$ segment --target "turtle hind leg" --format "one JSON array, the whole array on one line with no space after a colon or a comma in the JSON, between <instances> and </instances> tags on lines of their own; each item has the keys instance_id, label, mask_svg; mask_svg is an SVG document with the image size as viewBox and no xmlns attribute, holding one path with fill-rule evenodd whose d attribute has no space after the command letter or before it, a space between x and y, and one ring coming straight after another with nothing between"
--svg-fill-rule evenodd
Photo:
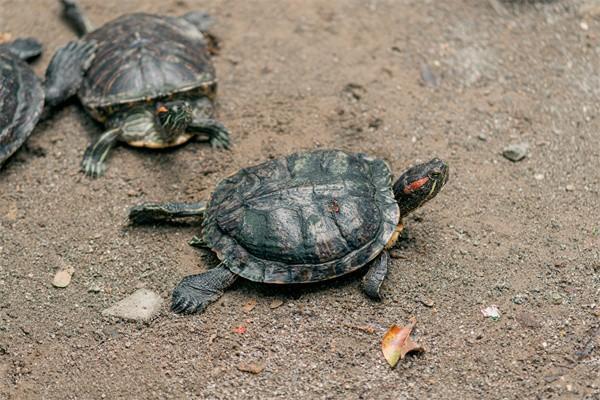
<instances>
[{"instance_id":1,"label":"turtle hind leg","mask_svg":"<svg viewBox=\"0 0 600 400\"><path fill-rule=\"evenodd\" d=\"M224 264L220 264L219 266L206 272L199 274L185 277L176 287L172 294L172 301L171 310L177 313L192 313L201 312L211 303L212 303L222 296L224 290L233 284L238 276L229 270Z\"/></svg>"},{"instance_id":2,"label":"turtle hind leg","mask_svg":"<svg viewBox=\"0 0 600 400\"><path fill-rule=\"evenodd\" d=\"M106 168L105 160L106 160L110 151L115 145L122 132L120 128L112 129L105 132L93 143L86 149L81 165L81 170L88 176L95 178L101 176L104 172Z\"/></svg>"},{"instance_id":3,"label":"turtle hind leg","mask_svg":"<svg viewBox=\"0 0 600 400\"><path fill-rule=\"evenodd\" d=\"M82 9L76 0L62 0L63 8L63 13L64 17L68 22L72 24L76 31L79 36L82 36L94 30L93 26L85 15Z\"/></svg>"},{"instance_id":4,"label":"turtle hind leg","mask_svg":"<svg viewBox=\"0 0 600 400\"><path fill-rule=\"evenodd\" d=\"M55 107L77 93L83 81L84 74L94 57L97 46L95 42L91 42L71 41L57 51L53 57L46 71L45 90L46 104L51 107Z\"/></svg>"},{"instance_id":5,"label":"turtle hind leg","mask_svg":"<svg viewBox=\"0 0 600 400\"><path fill-rule=\"evenodd\" d=\"M369 269L367 273L363 278L362 285L362 289L367 296L375 300L381 300L380 289L387 275L389 257L387 251L383 250L369 265Z\"/></svg>"},{"instance_id":6,"label":"turtle hind leg","mask_svg":"<svg viewBox=\"0 0 600 400\"><path fill-rule=\"evenodd\" d=\"M38 57L42 52L42 44L34 38L20 38L8 43L0 45L0 49L4 49L8 51L16 56L22 60L26 61Z\"/></svg>"},{"instance_id":7,"label":"turtle hind leg","mask_svg":"<svg viewBox=\"0 0 600 400\"><path fill-rule=\"evenodd\" d=\"M132 223L137 224L142 224L168 221L172 219L194 216L202 216L206 209L206 202L197 202L193 203L145 203L132 207L129 212L129 218Z\"/></svg>"}]
</instances>

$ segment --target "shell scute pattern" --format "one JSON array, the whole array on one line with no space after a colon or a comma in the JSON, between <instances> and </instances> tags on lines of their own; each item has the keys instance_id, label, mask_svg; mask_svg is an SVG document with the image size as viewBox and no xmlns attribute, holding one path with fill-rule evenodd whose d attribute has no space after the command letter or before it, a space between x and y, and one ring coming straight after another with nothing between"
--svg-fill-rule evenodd
<instances>
[{"instance_id":1,"label":"shell scute pattern","mask_svg":"<svg viewBox=\"0 0 600 400\"><path fill-rule=\"evenodd\" d=\"M0 51L0 165L18 149L30 135L41 115L44 101L44 95L41 83L29 66L23 61L10 54Z\"/></svg>"},{"instance_id":2,"label":"shell scute pattern","mask_svg":"<svg viewBox=\"0 0 600 400\"><path fill-rule=\"evenodd\" d=\"M379 254L393 233L399 219L399 211L391 189L391 174L384 161L371 159L361 154L350 154L335 150L321 150L305 153L298 153L242 170L219 184L212 196L203 226L205 241L219 254L232 271L250 280L274 283L311 282L332 278L350 272L362 266Z\"/></svg>"},{"instance_id":3,"label":"shell scute pattern","mask_svg":"<svg viewBox=\"0 0 600 400\"><path fill-rule=\"evenodd\" d=\"M122 104L128 104L145 101L195 89L215 80L215 72L210 59L207 43L203 35L187 22L180 18L152 15L139 13L124 16L114 20L87 35L85 40L95 40L98 45L94 61L87 72L79 96L87 108L94 109Z\"/></svg>"}]
</instances>

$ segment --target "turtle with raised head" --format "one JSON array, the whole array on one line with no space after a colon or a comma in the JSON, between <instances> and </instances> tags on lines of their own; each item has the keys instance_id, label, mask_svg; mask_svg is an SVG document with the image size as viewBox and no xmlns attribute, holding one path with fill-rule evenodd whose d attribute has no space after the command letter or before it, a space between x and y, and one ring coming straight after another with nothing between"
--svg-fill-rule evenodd
<instances>
[{"instance_id":1,"label":"turtle with raised head","mask_svg":"<svg viewBox=\"0 0 600 400\"><path fill-rule=\"evenodd\" d=\"M314 150L290 155L241 170L218 184L208 203L146 203L131 208L129 218L134 223L158 222L187 216L203 216L202 233L189 244L210 248L221 261L220 265L203 273L186 277L178 284L172 295L172 310L181 313L199 312L216 299L240 276L252 281L279 284L290 284L322 281L344 275L367 265L369 269L363 279L363 289L368 296L379 299L381 286L387 274L388 249L394 245L402 228L402 218L436 196L447 181L449 172L447 164L436 158L408 169L393 184L390 169L384 161L359 153L349 153L337 150Z\"/></svg>"},{"instance_id":2,"label":"turtle with raised head","mask_svg":"<svg viewBox=\"0 0 600 400\"><path fill-rule=\"evenodd\" d=\"M0 167L27 139L42 116L44 106L45 88L52 88L53 82L46 81L44 84L35 74L27 62L39 56L42 52L42 44L34 38L20 38L13 41L0 43ZM61 57L57 57L54 61L55 66L69 75L76 73L81 69L80 65L67 62ZM72 52L79 55L82 60L86 60L86 54L91 50L90 46L75 44L72 48Z\"/></svg>"},{"instance_id":3,"label":"turtle with raised head","mask_svg":"<svg viewBox=\"0 0 600 400\"><path fill-rule=\"evenodd\" d=\"M162 16L143 13L127 14L94 29L75 0L62 0L66 17L83 36L73 43L85 43L95 46L95 53L76 77L67 78L62 70L51 63L47 71L47 78L64 84L54 86L46 100L55 107L76 93L88 114L108 127L86 150L81 164L83 172L93 177L103 174L108 154L119 140L135 147L163 148L181 145L194 137L207 138L213 147L228 148L230 144L229 134L224 126L213 118L217 80L210 57L214 42L205 30L212 20L203 12L190 12L180 17ZM81 62L81 55L73 52L69 44L57 51L56 56L70 58L75 62Z\"/></svg>"}]
</instances>

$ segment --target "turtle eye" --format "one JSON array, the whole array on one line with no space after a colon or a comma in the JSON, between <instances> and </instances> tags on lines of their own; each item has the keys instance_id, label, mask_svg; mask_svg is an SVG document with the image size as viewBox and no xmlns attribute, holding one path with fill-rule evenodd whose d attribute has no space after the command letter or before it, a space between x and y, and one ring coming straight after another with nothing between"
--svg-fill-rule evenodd
<instances>
[{"instance_id":1,"label":"turtle eye","mask_svg":"<svg viewBox=\"0 0 600 400\"><path fill-rule=\"evenodd\" d=\"M430 177L434 179L441 177L441 171L436 169L430 172Z\"/></svg>"}]
</instances>

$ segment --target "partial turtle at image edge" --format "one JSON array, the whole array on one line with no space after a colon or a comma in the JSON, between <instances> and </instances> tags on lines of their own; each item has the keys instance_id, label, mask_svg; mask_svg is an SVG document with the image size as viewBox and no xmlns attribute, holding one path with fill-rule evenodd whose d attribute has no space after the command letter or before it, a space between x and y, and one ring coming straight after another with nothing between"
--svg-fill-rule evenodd
<instances>
[{"instance_id":1,"label":"partial turtle at image edge","mask_svg":"<svg viewBox=\"0 0 600 400\"><path fill-rule=\"evenodd\" d=\"M0 169L8 159L20 148L30 135L40 118L44 105L44 92L41 80L36 75L26 61L38 57L42 52L42 44L32 38L24 38L0 44Z\"/></svg>"}]
</instances>

